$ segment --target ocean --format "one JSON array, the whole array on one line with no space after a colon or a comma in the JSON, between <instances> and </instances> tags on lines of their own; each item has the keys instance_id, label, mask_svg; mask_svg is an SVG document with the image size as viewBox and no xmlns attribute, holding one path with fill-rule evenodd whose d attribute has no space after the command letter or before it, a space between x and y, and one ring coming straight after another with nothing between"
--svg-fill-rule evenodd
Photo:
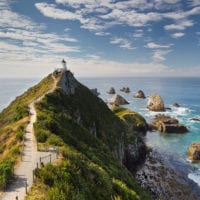
<instances>
[{"instance_id":1,"label":"ocean","mask_svg":"<svg viewBox=\"0 0 200 200\"><path fill-rule=\"evenodd\" d=\"M190 132L185 134L163 134L156 132L150 132L144 137L147 144L159 152L161 152L179 159L179 161L193 167L193 170L188 172L188 177L194 181L200 186L200 164L193 164L188 160L187 153L187 149L192 142L200 142L200 122L196 121L191 121L191 118L200 118L200 78L146 78L132 77L128 78L78 78L79 81L90 88L97 88L100 93L100 98L107 101L113 96L106 93L112 85L115 88L117 92L128 100L130 104L126 105L127 108L138 112L145 117L145 118L149 123L157 113L146 110L147 99L137 99L133 98L134 93L139 90L143 90L147 97L153 93L157 93L161 95L165 103L165 107L172 108L164 113L166 114L175 117L183 124L189 128ZM0 79L0 111L4 108L17 96L21 94L31 86L32 86L40 80L38 79ZM120 92L121 87L130 87L131 92L127 94ZM176 108L172 106L176 102L182 107Z\"/></svg>"}]
</instances>

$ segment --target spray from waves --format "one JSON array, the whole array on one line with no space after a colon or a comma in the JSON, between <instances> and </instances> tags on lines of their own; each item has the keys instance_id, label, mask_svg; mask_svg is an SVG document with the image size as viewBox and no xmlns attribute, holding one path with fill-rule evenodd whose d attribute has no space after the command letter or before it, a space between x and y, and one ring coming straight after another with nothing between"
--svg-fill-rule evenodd
<instances>
[{"instance_id":1,"label":"spray from waves","mask_svg":"<svg viewBox=\"0 0 200 200\"><path fill-rule=\"evenodd\" d=\"M172 114L178 117L179 116L186 116L192 112L192 110L186 107L179 107L177 108L172 108Z\"/></svg>"},{"instance_id":2,"label":"spray from waves","mask_svg":"<svg viewBox=\"0 0 200 200\"><path fill-rule=\"evenodd\" d=\"M200 186L200 169L197 170L193 172L188 174L188 178L192 180L199 185L197 186Z\"/></svg>"},{"instance_id":3,"label":"spray from waves","mask_svg":"<svg viewBox=\"0 0 200 200\"><path fill-rule=\"evenodd\" d=\"M174 108L171 108L167 110L164 112L157 112L145 110L148 111L145 114L146 117L150 117L150 118L154 117L159 114L161 114L170 115L170 116L179 118L188 116L192 111L192 110L186 107L182 107L176 108L172 107Z\"/></svg>"}]
</instances>

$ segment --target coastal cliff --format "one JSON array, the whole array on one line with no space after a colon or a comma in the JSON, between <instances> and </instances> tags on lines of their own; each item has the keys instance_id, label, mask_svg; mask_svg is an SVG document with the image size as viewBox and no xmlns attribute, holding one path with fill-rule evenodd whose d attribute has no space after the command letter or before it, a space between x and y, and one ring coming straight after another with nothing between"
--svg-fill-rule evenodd
<instances>
[{"instance_id":1,"label":"coastal cliff","mask_svg":"<svg viewBox=\"0 0 200 200\"><path fill-rule=\"evenodd\" d=\"M140 136L140 131L132 129L121 119L113 112L109 109L105 103L88 89L77 81L71 72L68 71L61 75L58 87L53 93L47 95L36 105L37 113L37 120L34 126L37 140L40 145L55 145L59 147L61 153L60 160L55 164L50 164L36 171L36 181L29 195L28 199L35 199L36 192L39 199L64 199L67 197L73 199L152 199L138 184L134 177L128 170L134 171L139 163L145 158L146 152L146 147Z\"/></svg>"},{"instance_id":2,"label":"coastal cliff","mask_svg":"<svg viewBox=\"0 0 200 200\"><path fill-rule=\"evenodd\" d=\"M113 200L140 199L159 199L163 200L168 199L198 199L198 192L195 185L192 181L188 181L186 170L180 173L172 164L174 162L166 162L163 158L164 153L157 153L147 147L142 139L149 127L144 118L139 114L126 108L115 106L109 107L89 89L77 81L71 71L66 72L50 75L42 80L39 84L31 88L22 95L16 98L0 115L0 140L1 144L0 159L0 188L1 190L12 182L13 175L13 168L20 160L20 155L23 151L22 145L23 141L24 128L29 121L29 115L27 106L34 101L37 114L37 119L34 125L34 130L39 151L49 146L59 148L59 157L55 162L47 164L43 163L34 173L35 178L32 188L28 194L27 199L31 200L42 199L49 200L54 199L58 200L67 199L109 199ZM52 90L53 80L56 80L56 86ZM39 97L40 101L36 101Z\"/></svg>"}]
</instances>

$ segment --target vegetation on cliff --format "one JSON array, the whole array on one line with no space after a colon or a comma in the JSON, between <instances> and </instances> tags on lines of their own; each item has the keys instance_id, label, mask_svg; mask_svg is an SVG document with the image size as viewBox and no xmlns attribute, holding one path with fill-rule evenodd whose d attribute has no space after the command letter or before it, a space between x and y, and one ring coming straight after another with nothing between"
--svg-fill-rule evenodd
<instances>
[{"instance_id":1,"label":"vegetation on cliff","mask_svg":"<svg viewBox=\"0 0 200 200\"><path fill-rule=\"evenodd\" d=\"M130 142L126 137L132 135L140 140L140 136L134 131L129 129L127 125L109 109L103 101L90 92L90 90L78 83L74 94L65 94L60 87L52 93L45 96L41 102L37 104L37 121L34 126L37 140L41 143L51 144L60 146L62 157L56 164L49 164L42 168L36 171L37 180L32 189L28 198L29 200L36 199L50 199L62 200L63 199L110 199L114 200L125 199L150 199L150 197L137 183L131 174L124 165L127 159L126 155Z\"/></svg>"},{"instance_id":2,"label":"vegetation on cliff","mask_svg":"<svg viewBox=\"0 0 200 200\"><path fill-rule=\"evenodd\" d=\"M50 74L47 78L43 79L40 83L33 87L32 87L23 94L15 99L9 106L0 113L0 190L4 189L9 182L13 177L13 168L20 156L22 149L23 135L27 124L29 120L29 116L28 105L35 99L36 99L43 94L52 87L53 80Z\"/></svg>"}]
</instances>

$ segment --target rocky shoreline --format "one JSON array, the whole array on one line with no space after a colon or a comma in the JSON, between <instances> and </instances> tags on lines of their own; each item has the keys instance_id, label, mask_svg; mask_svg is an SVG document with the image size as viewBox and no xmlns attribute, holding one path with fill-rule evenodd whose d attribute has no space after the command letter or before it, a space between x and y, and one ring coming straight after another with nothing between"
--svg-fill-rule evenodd
<instances>
[{"instance_id":1,"label":"rocky shoreline","mask_svg":"<svg viewBox=\"0 0 200 200\"><path fill-rule=\"evenodd\" d=\"M168 199L173 200L196 200L200 199L200 191L198 185L188 178L188 173L195 170L194 168L182 162L174 156L164 153L165 152L159 153L155 150L151 150L147 156L145 161L143 165L138 167L138 169L135 175L136 178L142 187L149 191L151 193L154 200L164 200Z\"/></svg>"},{"instance_id":2,"label":"rocky shoreline","mask_svg":"<svg viewBox=\"0 0 200 200\"><path fill-rule=\"evenodd\" d=\"M144 162L137 162L138 157L134 163L128 163L127 168L134 174L140 185L151 193L153 199L158 200L196 200L200 199L200 190L198 185L192 180L188 178L188 173L192 173L197 169L188 164L183 161L181 161L179 156L171 155L165 152L161 152L153 147L148 153L140 154L141 155L145 155L147 156L141 156ZM150 96L147 102L147 106L146 106L149 111L159 112L152 120L147 129L150 131L154 131L155 130L161 133L170 134L174 133L179 134L183 134L189 132L189 129L183 124L179 124L179 120L164 113L168 110L173 110L170 108L165 108L164 101L161 96L155 93ZM144 91L140 90L132 97L144 99L145 97ZM200 159L200 142L198 145L198 150L196 147L195 151L196 158ZM126 104L120 101L115 101L112 99L113 104L118 106ZM178 108L181 106L177 103L173 103L171 107ZM147 130L142 131L138 130L141 134L147 131ZM131 152L135 151L132 148L130 151ZM121 100L124 97L120 96ZM131 164L135 167L130 167Z\"/></svg>"}]
</instances>

